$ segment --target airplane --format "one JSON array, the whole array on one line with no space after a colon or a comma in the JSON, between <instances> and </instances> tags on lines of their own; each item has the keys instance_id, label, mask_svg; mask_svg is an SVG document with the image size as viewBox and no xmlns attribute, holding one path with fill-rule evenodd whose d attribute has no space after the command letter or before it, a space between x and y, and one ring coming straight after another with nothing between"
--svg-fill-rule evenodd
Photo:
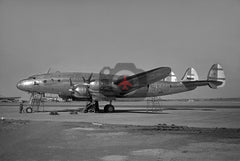
<instances>
[{"instance_id":1,"label":"airplane","mask_svg":"<svg viewBox=\"0 0 240 161\"><path fill-rule=\"evenodd\" d=\"M124 81L119 84L117 85L119 86L123 86L121 85L125 86L121 89L125 90L124 89L128 90L128 87L126 86L131 86L133 85L126 80L126 75L124 75Z\"/></svg>"},{"instance_id":2,"label":"airplane","mask_svg":"<svg viewBox=\"0 0 240 161\"><path fill-rule=\"evenodd\" d=\"M16 102L22 97L8 97L0 95L0 102Z\"/></svg>"},{"instance_id":3,"label":"airplane","mask_svg":"<svg viewBox=\"0 0 240 161\"><path fill-rule=\"evenodd\" d=\"M74 101L87 101L88 103L82 112L99 112L99 101L109 101L109 104L104 106L104 112L114 112L115 108L112 104L112 101L124 98L130 99L139 98L144 98L168 95L189 91L193 90L200 86L208 86L211 88L216 89L225 85L225 75L222 66L219 64L214 64L210 69L206 80L199 80L197 72L194 68L188 68L180 81L177 81L175 74L172 72L170 67L161 67L146 71L140 72L136 74L128 76L116 75L97 73L61 72L40 74L31 76L18 82L16 86L19 90L31 93L31 98L35 94L46 94L44 93L58 94L60 98L66 99L70 98ZM26 108L26 111L30 113L34 111L31 106Z\"/></svg>"}]
</instances>

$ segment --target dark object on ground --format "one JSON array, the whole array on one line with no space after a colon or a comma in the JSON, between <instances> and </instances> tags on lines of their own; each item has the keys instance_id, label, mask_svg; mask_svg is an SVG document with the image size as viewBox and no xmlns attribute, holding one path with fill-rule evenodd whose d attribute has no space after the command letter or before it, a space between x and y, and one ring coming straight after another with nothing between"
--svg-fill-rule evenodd
<instances>
[{"instance_id":1,"label":"dark object on ground","mask_svg":"<svg viewBox=\"0 0 240 161\"><path fill-rule=\"evenodd\" d=\"M19 113L23 113L23 103L20 103L19 108Z\"/></svg>"},{"instance_id":2,"label":"dark object on ground","mask_svg":"<svg viewBox=\"0 0 240 161\"><path fill-rule=\"evenodd\" d=\"M59 112L53 111L48 114L52 115L60 115L57 113Z\"/></svg>"},{"instance_id":3,"label":"dark object on ground","mask_svg":"<svg viewBox=\"0 0 240 161\"><path fill-rule=\"evenodd\" d=\"M76 111L71 111L70 114L78 114L78 112Z\"/></svg>"}]
</instances>

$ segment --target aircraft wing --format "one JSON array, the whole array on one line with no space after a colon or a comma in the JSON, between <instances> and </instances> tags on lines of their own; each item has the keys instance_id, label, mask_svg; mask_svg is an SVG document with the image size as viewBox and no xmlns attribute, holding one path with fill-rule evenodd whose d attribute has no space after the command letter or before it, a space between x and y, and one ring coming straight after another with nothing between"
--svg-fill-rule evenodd
<instances>
[{"instance_id":1,"label":"aircraft wing","mask_svg":"<svg viewBox=\"0 0 240 161\"><path fill-rule=\"evenodd\" d=\"M137 89L148 85L149 84L153 83L165 78L170 74L171 70L171 68L167 67L161 67L157 68L147 71L133 75L125 77L126 78L122 77L118 78L115 82L114 80L114 84L119 86L122 82L126 81L130 83L133 86L127 86L128 88L127 90L123 90L120 86L120 89L122 89L120 93L123 94L125 94L133 91Z\"/></svg>"}]
</instances>

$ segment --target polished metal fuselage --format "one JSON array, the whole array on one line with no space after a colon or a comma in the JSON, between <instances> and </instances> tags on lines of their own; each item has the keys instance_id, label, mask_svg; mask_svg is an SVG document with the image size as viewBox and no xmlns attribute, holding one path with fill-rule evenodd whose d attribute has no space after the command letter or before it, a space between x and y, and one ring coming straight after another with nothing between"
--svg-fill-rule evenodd
<instances>
[{"instance_id":1,"label":"polished metal fuselage","mask_svg":"<svg viewBox=\"0 0 240 161\"><path fill-rule=\"evenodd\" d=\"M59 96L66 97L72 97L72 93L69 89L71 88L70 82L70 78L72 80L73 84L84 85L84 83L83 78L87 78L89 77L91 73L68 72L63 73L59 72L55 72L57 73L50 73L44 74L34 75L26 79L21 80L17 84L17 88L24 91L32 93L45 93L58 94ZM141 98L159 96L167 95L177 93L183 92L195 89L197 87L195 86L186 86L181 82L171 82L163 81L159 81L148 85L144 87L142 87L125 95L114 95L114 94L110 97L115 98ZM99 80L99 73L93 73L92 76L92 80ZM87 94L82 96L83 99L88 99L89 95ZM99 98L101 94L99 91L101 90L97 90L96 89L95 94L99 94Z\"/></svg>"}]
</instances>

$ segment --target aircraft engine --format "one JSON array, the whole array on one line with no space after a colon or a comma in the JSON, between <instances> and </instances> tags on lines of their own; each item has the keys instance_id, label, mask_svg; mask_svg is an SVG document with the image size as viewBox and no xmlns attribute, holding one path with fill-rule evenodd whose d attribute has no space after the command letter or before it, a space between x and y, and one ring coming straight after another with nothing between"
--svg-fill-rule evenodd
<instances>
[{"instance_id":1,"label":"aircraft engine","mask_svg":"<svg viewBox=\"0 0 240 161\"><path fill-rule=\"evenodd\" d=\"M77 86L72 90L74 98L75 97L79 97L77 98L87 96L91 97L93 93L95 93L99 91L99 82L97 81L93 81L89 84L79 85Z\"/></svg>"},{"instance_id":2,"label":"aircraft engine","mask_svg":"<svg viewBox=\"0 0 240 161\"><path fill-rule=\"evenodd\" d=\"M89 90L93 92L94 91L98 91L99 89L99 81L92 81L91 83L90 81L89 87L88 85Z\"/></svg>"},{"instance_id":3,"label":"aircraft engine","mask_svg":"<svg viewBox=\"0 0 240 161\"><path fill-rule=\"evenodd\" d=\"M77 97L87 96L87 88L89 87L83 86L78 86L74 89L73 94L76 98Z\"/></svg>"},{"instance_id":4,"label":"aircraft engine","mask_svg":"<svg viewBox=\"0 0 240 161\"><path fill-rule=\"evenodd\" d=\"M72 92L72 96L76 97L77 98L81 98L86 97L84 98L88 97L91 98L93 93L95 93L99 91L99 81L95 80L89 80L91 79L91 75L88 80L85 80L85 78L83 78L84 82L83 84L75 84L75 86L72 82L71 77L70 79L70 83L71 89L70 87L69 91Z\"/></svg>"}]
</instances>

